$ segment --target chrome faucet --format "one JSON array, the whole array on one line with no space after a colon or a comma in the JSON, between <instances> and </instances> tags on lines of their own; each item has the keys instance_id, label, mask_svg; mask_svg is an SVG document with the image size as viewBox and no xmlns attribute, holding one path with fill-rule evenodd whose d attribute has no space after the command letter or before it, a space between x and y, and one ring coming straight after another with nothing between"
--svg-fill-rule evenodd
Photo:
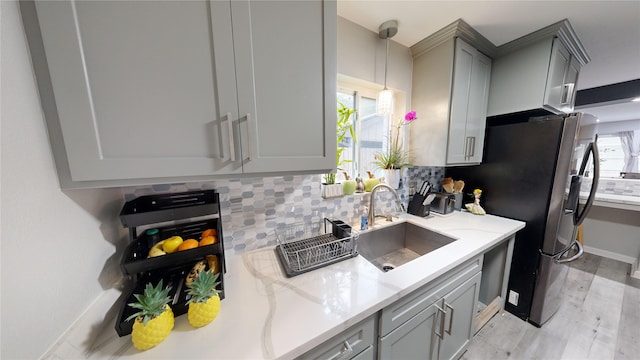
<instances>
[{"instance_id":1,"label":"chrome faucet","mask_svg":"<svg viewBox=\"0 0 640 360\"><path fill-rule=\"evenodd\" d=\"M372 226L375 224L375 195L377 191L381 188L385 188L392 192L395 197L397 206L401 211L405 211L405 209L401 202L398 194L393 188L386 184L381 183L373 187L371 191L368 217L369 225Z\"/></svg>"}]
</instances>

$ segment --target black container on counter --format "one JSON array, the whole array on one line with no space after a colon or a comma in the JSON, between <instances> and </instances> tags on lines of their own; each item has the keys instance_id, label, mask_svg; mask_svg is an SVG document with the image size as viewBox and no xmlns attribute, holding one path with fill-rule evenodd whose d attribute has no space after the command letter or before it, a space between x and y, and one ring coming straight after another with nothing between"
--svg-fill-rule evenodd
<instances>
[{"instance_id":1,"label":"black container on counter","mask_svg":"<svg viewBox=\"0 0 640 360\"><path fill-rule=\"evenodd\" d=\"M187 192L142 196L125 203L120 214L121 223L129 229L130 243L125 250L121 262L121 268L124 274L132 277L137 281L122 303L115 328L119 336L131 334L133 320L125 320L136 311L127 304L135 301L134 294L142 293L147 283L156 284L162 279L164 284L171 287L170 294L172 301L169 305L176 317L187 312L186 276L196 263L213 256L218 263L219 284L216 288L219 292L220 299L224 299L224 273L226 272L219 195L214 189ZM216 230L217 242L191 249L150 257L149 251L156 243L174 236L179 236L185 239L199 240L203 232L208 229ZM142 232L138 236L138 227L151 227Z\"/></svg>"}]
</instances>

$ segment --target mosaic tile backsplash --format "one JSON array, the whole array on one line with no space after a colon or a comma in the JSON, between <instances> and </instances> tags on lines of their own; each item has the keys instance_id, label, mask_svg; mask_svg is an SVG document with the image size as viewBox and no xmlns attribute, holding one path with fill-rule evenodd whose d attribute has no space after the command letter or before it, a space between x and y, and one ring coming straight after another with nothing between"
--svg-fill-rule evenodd
<instances>
[{"instance_id":1,"label":"mosaic tile backsplash","mask_svg":"<svg viewBox=\"0 0 640 360\"><path fill-rule=\"evenodd\" d=\"M319 220L325 217L340 219L352 225L359 224L359 219L370 200L370 193L352 195L329 199L321 198L321 175L290 176L220 180L208 182L155 185L147 187L134 187L124 188L125 202L140 196L161 193L171 193L207 189L216 189L220 195L225 252L229 254L275 245L274 229L293 223ZM406 209L409 199L409 187L418 187L424 181L429 181L435 185L435 191L439 191L441 182L444 176L444 167L415 167L404 170L400 187L397 191ZM386 192L377 192L376 213L391 214L394 210L393 194Z\"/></svg>"}]
</instances>

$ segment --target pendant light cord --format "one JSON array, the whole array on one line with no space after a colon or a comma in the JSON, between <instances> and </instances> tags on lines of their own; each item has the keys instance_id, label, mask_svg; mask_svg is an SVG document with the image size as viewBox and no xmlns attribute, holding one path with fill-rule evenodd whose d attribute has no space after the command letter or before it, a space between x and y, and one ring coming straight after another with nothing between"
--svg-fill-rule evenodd
<instances>
[{"instance_id":1,"label":"pendant light cord","mask_svg":"<svg viewBox=\"0 0 640 360\"><path fill-rule=\"evenodd\" d=\"M388 62L389 44L389 37L387 33L386 43L386 47L385 64L384 86L384 90L387 90L387 72Z\"/></svg>"}]
</instances>

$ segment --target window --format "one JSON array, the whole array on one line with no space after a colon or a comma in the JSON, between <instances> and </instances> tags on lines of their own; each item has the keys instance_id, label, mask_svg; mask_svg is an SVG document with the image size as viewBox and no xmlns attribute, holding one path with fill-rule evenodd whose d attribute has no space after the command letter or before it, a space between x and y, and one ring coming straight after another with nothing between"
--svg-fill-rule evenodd
<instances>
[{"instance_id":1,"label":"window","mask_svg":"<svg viewBox=\"0 0 640 360\"><path fill-rule=\"evenodd\" d=\"M619 177L624 168L625 162L625 157L620 137L616 135L611 134L609 135L600 135L597 142L600 159L600 177Z\"/></svg>"},{"instance_id":2,"label":"window","mask_svg":"<svg viewBox=\"0 0 640 360\"><path fill-rule=\"evenodd\" d=\"M355 123L356 143L348 133L338 147L345 148L341 155L342 163L339 167L353 178L359 175L366 179L368 170L378 177L382 175L381 171L373 166L375 154L387 148L388 142L389 116L381 116L376 113L377 94L381 90L380 86L373 84L367 84L363 81L349 80L339 76L337 96L337 100L346 106L357 111L351 116ZM402 94L393 93L397 104L397 98L402 99ZM344 178L340 170L339 170L338 178Z\"/></svg>"}]
</instances>

